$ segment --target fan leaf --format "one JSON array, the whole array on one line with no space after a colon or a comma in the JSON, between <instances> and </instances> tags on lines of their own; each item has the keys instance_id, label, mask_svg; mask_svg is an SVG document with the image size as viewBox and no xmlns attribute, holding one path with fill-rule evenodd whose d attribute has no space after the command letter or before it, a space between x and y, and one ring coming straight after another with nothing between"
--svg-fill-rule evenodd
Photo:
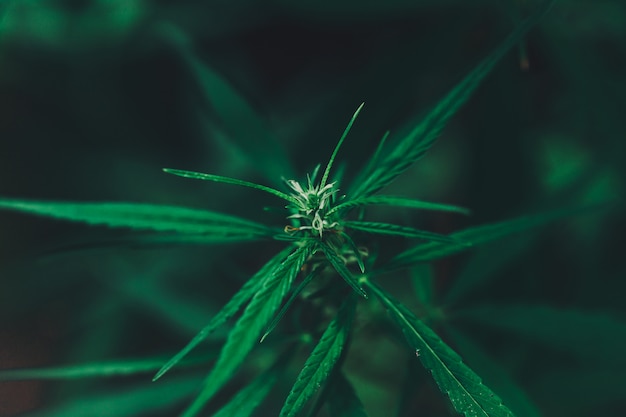
<instances>
[{"instance_id":1,"label":"fan leaf","mask_svg":"<svg viewBox=\"0 0 626 417\"><path fill-rule=\"evenodd\" d=\"M267 274L257 291L230 333L213 369L207 378L200 393L185 411L183 417L195 416L202 408L224 384L228 382L238 368L243 362L249 353L259 341L260 336L280 306L283 298L288 292L295 277L314 250L314 245L310 244L296 248L282 263L275 266L272 272Z\"/></svg>"},{"instance_id":2,"label":"fan leaf","mask_svg":"<svg viewBox=\"0 0 626 417\"><path fill-rule=\"evenodd\" d=\"M352 295L345 301L336 317L328 326L310 355L290 392L280 413L280 417L295 417L306 403L319 389L330 375L342 353L348 338L356 304L356 298Z\"/></svg>"},{"instance_id":3,"label":"fan leaf","mask_svg":"<svg viewBox=\"0 0 626 417\"><path fill-rule=\"evenodd\" d=\"M104 202L94 203L39 201L0 199L0 209L4 209L88 224L164 232L174 232L219 241L228 240L234 237L238 240L253 240L266 237L272 237L276 231L261 224L234 216L210 211L180 207L133 203Z\"/></svg>"},{"instance_id":4,"label":"fan leaf","mask_svg":"<svg viewBox=\"0 0 626 417\"><path fill-rule=\"evenodd\" d=\"M481 62L434 107L418 125L413 128L407 136L398 141L394 148L376 164L367 164L372 168L361 176L362 180L354 183L358 185L348 194L353 198L357 198L371 195L384 187L405 171L416 161L421 158L432 145L448 121L469 99L484 79L510 48L518 44L523 37L551 7L554 1L545 1L530 17L519 26L485 59Z\"/></svg>"},{"instance_id":5,"label":"fan leaf","mask_svg":"<svg viewBox=\"0 0 626 417\"><path fill-rule=\"evenodd\" d=\"M410 347L414 349L423 366L429 371L442 392L447 395L456 411L468 417L513 417L514 415L490 389L483 384L479 376L463 363L459 355L443 342L440 337L402 305L374 283L368 281L366 285L375 294L404 335Z\"/></svg>"},{"instance_id":6,"label":"fan leaf","mask_svg":"<svg viewBox=\"0 0 626 417\"><path fill-rule=\"evenodd\" d=\"M607 205L589 205L555 210L528 216L524 216L496 223L469 228L458 232L452 233L450 237L469 244L475 246L541 226L558 219L578 214L582 214L605 206ZM442 258L468 249L468 246L453 243L439 242L429 242L417 245L402 252L394 257L377 272L384 272L407 267L413 264L430 261Z\"/></svg>"},{"instance_id":7,"label":"fan leaf","mask_svg":"<svg viewBox=\"0 0 626 417\"><path fill-rule=\"evenodd\" d=\"M262 267L257 273L253 275L231 299L193 339L180 351L161 367L153 379L153 382L157 380L176 364L215 330L238 312L242 305L252 298L262 284L275 270L293 248L288 247L275 256Z\"/></svg>"},{"instance_id":8,"label":"fan leaf","mask_svg":"<svg viewBox=\"0 0 626 417\"><path fill-rule=\"evenodd\" d=\"M330 263L337 272L356 293L365 298L368 298L367 294L358 281L358 280L350 271L347 267L343 259L337 254L335 250L326 244L323 241L321 247L326 257Z\"/></svg>"}]
</instances>

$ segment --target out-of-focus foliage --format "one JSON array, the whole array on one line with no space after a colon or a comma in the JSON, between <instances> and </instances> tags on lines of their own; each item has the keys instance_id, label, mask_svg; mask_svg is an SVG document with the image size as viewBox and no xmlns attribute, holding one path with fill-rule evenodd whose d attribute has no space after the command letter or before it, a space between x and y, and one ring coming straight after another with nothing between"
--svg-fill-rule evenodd
<instances>
[{"instance_id":1,"label":"out-of-focus foliage","mask_svg":"<svg viewBox=\"0 0 626 417\"><path fill-rule=\"evenodd\" d=\"M406 136L429 110L540 3L532 0L433 1L293 1L4 0L0 2L0 194L3 198L68 201L120 201L200 208L277 226L285 222L272 196L222 184L184 180L162 173L162 167L179 167L281 187L280 177L301 178L319 161L324 162L357 104L367 102L335 164L352 180L389 129L389 141ZM624 341L626 274L623 256L626 221L621 203L626 175L626 82L626 3L618 0L562 0L499 65L447 126L430 152L386 189L385 194L439 202L471 209L470 217L376 205L367 210L378 224L401 223L444 234L467 228L456 236L529 213L558 213L562 208L616 202L612 207L544 225L408 272L395 269L397 253L413 254L425 249L398 237L372 238L371 256L391 273L375 278L398 302L439 334L518 416L622 416L624 407L623 361L612 361L611 340ZM197 393L203 379L185 367L153 384L145 371L158 369L152 358L169 358L206 325L242 284L283 246L278 243L179 247L180 241L130 241L128 232L85 227L2 211L0 221L0 369L57 368L47 376L64 381L0 381L0 416L32 411L36 415L177 415ZM394 331L381 307L367 301L357 309L349 356L342 359L343 369L309 406L331 415L409 416L456 415L421 368L406 367L402 337L384 343ZM279 382L246 405L235 392L252 381L265 382L262 371L272 367L281 348L268 337L247 360L244 372L238 373L207 408L225 415L256 409L256 415L277 415L292 383ZM198 346L202 375L206 375L232 325L217 328ZM289 374L295 382L309 352L302 352ZM76 374L109 378L67 379ZM293 331L288 312L282 324Z\"/></svg>"}]
</instances>

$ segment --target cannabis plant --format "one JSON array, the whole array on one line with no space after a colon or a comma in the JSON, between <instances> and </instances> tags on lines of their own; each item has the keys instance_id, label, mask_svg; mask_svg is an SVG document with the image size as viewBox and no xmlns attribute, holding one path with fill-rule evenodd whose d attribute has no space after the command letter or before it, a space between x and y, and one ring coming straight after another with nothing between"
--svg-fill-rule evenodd
<instances>
[{"instance_id":1,"label":"cannabis plant","mask_svg":"<svg viewBox=\"0 0 626 417\"><path fill-rule=\"evenodd\" d=\"M548 9L552 2L547 2L521 25L491 54L446 95L407 136L387 140L389 134L385 134L362 170L351 183L344 182L344 177L335 167L343 144L363 107L359 105L325 164L321 164L300 179L284 178L283 190L239 179L166 167L166 173L182 177L250 188L250 201L255 201L254 193L267 193L276 198L276 207L283 212L283 224L268 225L229 214L179 207L125 203L77 203L0 199L1 208L78 222L154 232L141 238L155 242L175 242L217 244L266 240L283 242L285 247L258 269L193 339L165 363L160 363L152 384L159 385L178 367L191 365L186 356L217 329L231 322L225 341L197 394L182 413L184 417L200 415L210 401L227 388L258 343L271 343L273 364L262 369L214 415L244 417L252 414L278 381L284 382L290 378L289 365L302 363L301 352L309 352L279 412L280 417L316 415L325 404L331 416L365 416L366 412L342 366L351 351L352 336L367 322L382 319L374 304L380 306L406 343L413 360L422 364L455 411L468 417L506 417L515 415L434 329L442 313L432 305L427 284L420 286L422 293L417 294L418 314L385 289L385 281L420 265L547 222L575 212L579 209L564 209L468 229L445 235L403 224L372 221L367 214L370 206L388 206L408 210L427 210L469 215L468 209L448 204L423 201L403 196L385 194L384 189L425 154L450 118L464 104L503 55L518 42ZM114 365L45 371L4 372L4 378L36 377L139 372L154 369L155 361L131 363L126 368ZM374 242L379 234L412 241L409 249L379 259ZM291 325L284 323L287 316L292 316Z\"/></svg>"}]
</instances>

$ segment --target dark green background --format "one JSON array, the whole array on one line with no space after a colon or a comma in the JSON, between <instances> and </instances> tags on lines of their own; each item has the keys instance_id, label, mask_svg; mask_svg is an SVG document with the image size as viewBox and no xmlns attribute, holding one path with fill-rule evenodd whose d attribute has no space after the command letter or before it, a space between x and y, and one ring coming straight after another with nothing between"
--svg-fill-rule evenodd
<instances>
[{"instance_id":1,"label":"dark green background","mask_svg":"<svg viewBox=\"0 0 626 417\"><path fill-rule=\"evenodd\" d=\"M300 179L318 163L325 163L353 111L363 100L367 103L338 157L349 181L373 151L386 129L399 133L409 128L533 9L533 1L323 1L48 1L0 1L0 195L5 197L82 201L126 201L184 205L234 213L271 224L283 225L282 215L261 210L282 203L252 190L171 177L160 170L166 167L208 172L279 186L281 176ZM509 53L465 107L452 120L433 149L386 192L470 207L470 219L449 215L406 216L397 220L442 233L530 212L575 204L620 200L623 196L626 162L626 3L621 1L575 0L559 2L519 48ZM178 349L280 244L247 244L242 246L135 249L121 246L59 253L55 249L129 234L4 212L0 216L0 368L44 366L171 353ZM619 206L554 224L518 249L494 246L473 264L481 272L499 264L493 282L472 292L466 303L539 304L607 313L623 321L625 218ZM520 382L545 416L619 416L625 410L623 368L576 363L551 350L467 325L466 330ZM0 416L38 407L42 409L125 385L126 379L79 383L0 382ZM359 384L372 416L382 415L395 395L386 369L397 369L396 350L382 343L370 346L371 380ZM444 295L470 257L462 256L435 264L436 289ZM425 401L424 417L445 415L446 409L431 409ZM407 242L392 240L387 250L402 249ZM149 384L143 376L132 382Z\"/></svg>"}]
</instances>

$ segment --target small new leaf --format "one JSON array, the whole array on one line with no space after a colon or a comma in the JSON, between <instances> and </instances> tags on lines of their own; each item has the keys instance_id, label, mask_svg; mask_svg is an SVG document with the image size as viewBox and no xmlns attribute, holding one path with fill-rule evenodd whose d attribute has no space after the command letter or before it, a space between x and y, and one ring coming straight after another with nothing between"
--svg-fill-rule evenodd
<instances>
[{"instance_id":1,"label":"small new leaf","mask_svg":"<svg viewBox=\"0 0 626 417\"><path fill-rule=\"evenodd\" d=\"M316 269L307 275L291 294L288 299L284 304L280 311L276 315L261 338L259 343L262 343L265 339L274 329L285 314L291 305L297 298L298 296L306 287L313 279L319 275L319 271Z\"/></svg>"}]
</instances>

